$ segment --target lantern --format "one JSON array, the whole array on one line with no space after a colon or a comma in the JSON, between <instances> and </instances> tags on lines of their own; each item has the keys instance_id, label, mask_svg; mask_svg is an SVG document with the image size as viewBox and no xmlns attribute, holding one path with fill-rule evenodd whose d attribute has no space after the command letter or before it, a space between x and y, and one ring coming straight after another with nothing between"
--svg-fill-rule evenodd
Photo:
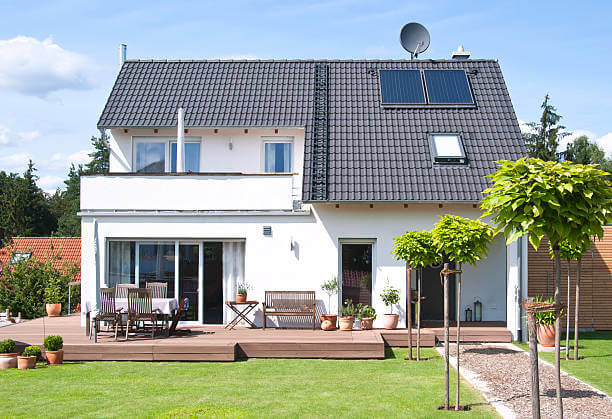
<instances>
[{"instance_id":1,"label":"lantern","mask_svg":"<svg viewBox=\"0 0 612 419\"><path fill-rule=\"evenodd\" d=\"M479 322L483 321L482 320L482 303L478 300L477 299L474 303L474 321Z\"/></svg>"},{"instance_id":2,"label":"lantern","mask_svg":"<svg viewBox=\"0 0 612 419\"><path fill-rule=\"evenodd\" d=\"M467 322L471 322L472 320L472 311L470 307L468 306L465 311L465 321Z\"/></svg>"}]
</instances>

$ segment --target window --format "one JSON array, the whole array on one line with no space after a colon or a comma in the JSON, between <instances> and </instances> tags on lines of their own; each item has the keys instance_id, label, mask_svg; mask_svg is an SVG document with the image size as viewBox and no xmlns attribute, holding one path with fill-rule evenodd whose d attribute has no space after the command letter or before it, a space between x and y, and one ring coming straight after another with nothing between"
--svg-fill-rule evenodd
<instances>
[{"instance_id":1,"label":"window","mask_svg":"<svg viewBox=\"0 0 612 419\"><path fill-rule=\"evenodd\" d=\"M13 264L23 260L29 260L32 254L31 252L17 252L12 255L10 263Z\"/></svg>"},{"instance_id":2,"label":"window","mask_svg":"<svg viewBox=\"0 0 612 419\"><path fill-rule=\"evenodd\" d=\"M200 171L200 142L185 142L185 172L192 172L196 173ZM171 172L176 174L177 170L176 164L177 166L177 142L170 142L171 150L170 160L171 166Z\"/></svg>"},{"instance_id":3,"label":"window","mask_svg":"<svg viewBox=\"0 0 612 419\"><path fill-rule=\"evenodd\" d=\"M160 173L165 172L166 168L165 162L166 160L165 142L137 142L135 149L136 156L135 163L135 171L142 173Z\"/></svg>"},{"instance_id":4,"label":"window","mask_svg":"<svg viewBox=\"0 0 612 419\"><path fill-rule=\"evenodd\" d=\"M264 145L264 171L267 173L287 173L292 171L292 142L265 142Z\"/></svg>"},{"instance_id":5,"label":"window","mask_svg":"<svg viewBox=\"0 0 612 419\"><path fill-rule=\"evenodd\" d=\"M109 264L108 287L115 288L117 284L135 284L135 242L110 241L109 244Z\"/></svg>"},{"instance_id":6,"label":"window","mask_svg":"<svg viewBox=\"0 0 612 419\"><path fill-rule=\"evenodd\" d=\"M175 274L175 242L168 243L139 243L139 250L138 260L139 266L139 283L140 287L145 287L147 282L167 282L167 296L174 296Z\"/></svg>"},{"instance_id":7,"label":"window","mask_svg":"<svg viewBox=\"0 0 612 419\"><path fill-rule=\"evenodd\" d=\"M434 163L443 164L466 164L467 160L460 136L459 134L432 134L430 137L430 148Z\"/></svg>"}]
</instances>

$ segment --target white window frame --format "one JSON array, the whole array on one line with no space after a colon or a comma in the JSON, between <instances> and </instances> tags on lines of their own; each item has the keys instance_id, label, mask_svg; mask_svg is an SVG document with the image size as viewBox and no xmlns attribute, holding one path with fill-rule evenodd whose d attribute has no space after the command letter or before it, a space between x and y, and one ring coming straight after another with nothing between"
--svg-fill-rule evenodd
<instances>
[{"instance_id":1,"label":"white window frame","mask_svg":"<svg viewBox=\"0 0 612 419\"><path fill-rule=\"evenodd\" d=\"M132 136L132 173L142 173L140 172L136 172L136 143L165 143L165 164L164 173L171 173L171 164L170 160L171 156L171 143L177 143L177 137L164 136L162 137L152 136ZM199 171L201 172L203 146L202 145L202 137L198 136L191 136L189 137L185 137L185 143L200 143L200 167Z\"/></svg>"},{"instance_id":2,"label":"white window frame","mask_svg":"<svg viewBox=\"0 0 612 419\"><path fill-rule=\"evenodd\" d=\"M442 133L437 132L428 134L432 164L437 165L466 165L468 162L463 143L462 134L454 132ZM435 137L456 137L460 153L460 155L438 155L435 139Z\"/></svg>"},{"instance_id":3,"label":"white window frame","mask_svg":"<svg viewBox=\"0 0 612 419\"><path fill-rule=\"evenodd\" d=\"M193 173L198 173L202 171L201 169L202 159L202 153L203 149L201 137L185 137L185 144L190 143L199 143L200 145L199 167L198 172ZM171 148L173 144L177 143L177 138L171 138L168 142L168 172L171 172Z\"/></svg>"},{"instance_id":4,"label":"white window frame","mask_svg":"<svg viewBox=\"0 0 612 419\"><path fill-rule=\"evenodd\" d=\"M295 145L293 136L286 136L284 137L262 137L261 154L261 173L293 173L295 164ZM287 143L291 144L290 168L289 172L266 172L265 159L266 159L265 150L267 143Z\"/></svg>"}]
</instances>

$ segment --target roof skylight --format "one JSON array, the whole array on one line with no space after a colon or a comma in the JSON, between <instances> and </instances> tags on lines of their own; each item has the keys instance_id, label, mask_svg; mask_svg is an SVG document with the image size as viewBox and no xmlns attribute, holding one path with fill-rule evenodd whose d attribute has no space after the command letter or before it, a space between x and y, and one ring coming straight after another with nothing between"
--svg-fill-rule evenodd
<instances>
[{"instance_id":1,"label":"roof skylight","mask_svg":"<svg viewBox=\"0 0 612 419\"><path fill-rule=\"evenodd\" d=\"M434 164L466 164L467 160L461 139L460 134L430 134L430 148Z\"/></svg>"}]
</instances>

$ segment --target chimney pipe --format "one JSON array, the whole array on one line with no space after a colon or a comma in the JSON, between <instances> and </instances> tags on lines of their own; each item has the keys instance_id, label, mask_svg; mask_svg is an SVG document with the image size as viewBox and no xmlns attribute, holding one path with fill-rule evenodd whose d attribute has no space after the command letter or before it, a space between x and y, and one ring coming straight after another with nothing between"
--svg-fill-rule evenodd
<instances>
[{"instance_id":1,"label":"chimney pipe","mask_svg":"<svg viewBox=\"0 0 612 419\"><path fill-rule=\"evenodd\" d=\"M120 70L127 58L127 44L122 44L124 43L120 44L119 55L119 64Z\"/></svg>"},{"instance_id":2,"label":"chimney pipe","mask_svg":"<svg viewBox=\"0 0 612 419\"><path fill-rule=\"evenodd\" d=\"M452 52L451 58L457 60L466 60L470 57L471 53L469 51L465 51L463 45L459 45L456 51Z\"/></svg>"}]
</instances>

